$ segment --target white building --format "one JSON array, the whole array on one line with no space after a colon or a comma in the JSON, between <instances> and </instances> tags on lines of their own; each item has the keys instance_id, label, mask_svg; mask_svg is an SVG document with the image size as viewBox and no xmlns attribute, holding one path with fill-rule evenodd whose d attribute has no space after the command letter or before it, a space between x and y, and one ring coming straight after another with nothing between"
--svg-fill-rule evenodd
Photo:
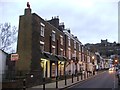
<instances>
[{"instance_id":1,"label":"white building","mask_svg":"<svg viewBox=\"0 0 120 90\"><path fill-rule=\"evenodd\" d=\"M0 82L2 82L2 77L4 77L3 73L4 75L5 73L6 68L7 69L6 63L7 53L3 52L5 51L0 50Z\"/></svg>"}]
</instances>

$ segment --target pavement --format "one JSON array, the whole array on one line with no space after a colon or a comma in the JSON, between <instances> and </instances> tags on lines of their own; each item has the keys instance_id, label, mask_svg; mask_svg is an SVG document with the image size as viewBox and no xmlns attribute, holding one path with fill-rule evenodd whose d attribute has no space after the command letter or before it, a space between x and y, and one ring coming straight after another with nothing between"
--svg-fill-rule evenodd
<instances>
[{"instance_id":1,"label":"pavement","mask_svg":"<svg viewBox=\"0 0 120 90\"><path fill-rule=\"evenodd\" d=\"M43 88L43 85L34 86L34 87L28 88L26 90L42 89L42 90L45 90L45 89L52 89L52 90L55 89L55 90L61 90L61 89L64 89L70 87L82 81L89 79L89 78L95 77L97 75L104 72L103 71L102 72L96 72L95 75L91 75L92 76L88 75L88 77L87 77L87 74L83 76L81 80L81 76L78 77L78 78L76 77L73 78L73 82L72 82L72 78L70 78L66 80L67 85L65 85L65 80L58 81L58 87L56 88L56 82L53 82L53 83L47 83L47 84L45 84L45 89ZM87 77L87 78L86 78Z\"/></svg>"}]
</instances>

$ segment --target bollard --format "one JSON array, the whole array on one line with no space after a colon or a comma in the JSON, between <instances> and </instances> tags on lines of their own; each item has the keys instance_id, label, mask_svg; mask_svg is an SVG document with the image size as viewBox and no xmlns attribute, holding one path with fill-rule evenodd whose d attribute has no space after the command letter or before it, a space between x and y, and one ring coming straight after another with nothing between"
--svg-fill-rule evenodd
<instances>
[{"instance_id":1,"label":"bollard","mask_svg":"<svg viewBox=\"0 0 120 90\"><path fill-rule=\"evenodd\" d=\"M82 79L82 73L81 75L81 81Z\"/></svg>"},{"instance_id":2,"label":"bollard","mask_svg":"<svg viewBox=\"0 0 120 90\"><path fill-rule=\"evenodd\" d=\"M88 70L87 72L87 79L88 77Z\"/></svg>"},{"instance_id":3,"label":"bollard","mask_svg":"<svg viewBox=\"0 0 120 90\"><path fill-rule=\"evenodd\" d=\"M93 75L95 75L95 71L93 71Z\"/></svg>"},{"instance_id":4,"label":"bollard","mask_svg":"<svg viewBox=\"0 0 120 90\"><path fill-rule=\"evenodd\" d=\"M58 76L56 76L56 88L58 88Z\"/></svg>"},{"instance_id":5,"label":"bollard","mask_svg":"<svg viewBox=\"0 0 120 90\"><path fill-rule=\"evenodd\" d=\"M65 74L65 84L66 86L67 84L67 80L66 79L67 79Z\"/></svg>"},{"instance_id":6,"label":"bollard","mask_svg":"<svg viewBox=\"0 0 120 90\"><path fill-rule=\"evenodd\" d=\"M73 82L73 73L72 75L72 84Z\"/></svg>"},{"instance_id":7,"label":"bollard","mask_svg":"<svg viewBox=\"0 0 120 90\"><path fill-rule=\"evenodd\" d=\"M26 90L26 79L23 79L23 90Z\"/></svg>"},{"instance_id":8,"label":"bollard","mask_svg":"<svg viewBox=\"0 0 120 90\"><path fill-rule=\"evenodd\" d=\"M84 79L86 79L86 73L84 73Z\"/></svg>"},{"instance_id":9,"label":"bollard","mask_svg":"<svg viewBox=\"0 0 120 90\"><path fill-rule=\"evenodd\" d=\"M45 90L45 78L43 78L43 90Z\"/></svg>"},{"instance_id":10,"label":"bollard","mask_svg":"<svg viewBox=\"0 0 120 90\"><path fill-rule=\"evenodd\" d=\"M81 81L83 78L81 73L81 75Z\"/></svg>"},{"instance_id":11,"label":"bollard","mask_svg":"<svg viewBox=\"0 0 120 90\"><path fill-rule=\"evenodd\" d=\"M77 81L79 81L79 75L77 73Z\"/></svg>"}]
</instances>

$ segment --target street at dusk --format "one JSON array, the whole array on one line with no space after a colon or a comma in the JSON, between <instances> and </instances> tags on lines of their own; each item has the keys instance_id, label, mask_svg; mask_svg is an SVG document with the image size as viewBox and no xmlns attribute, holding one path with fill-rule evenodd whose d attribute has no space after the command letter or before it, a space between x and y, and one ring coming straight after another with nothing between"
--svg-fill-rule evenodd
<instances>
[{"instance_id":1,"label":"street at dusk","mask_svg":"<svg viewBox=\"0 0 120 90\"><path fill-rule=\"evenodd\" d=\"M44 90L47 89L68 89L66 90L75 89L103 89L112 90L119 89L118 81L120 85L120 42L118 42L118 27L117 10L120 6L120 2L112 0L105 1L99 0L76 0L78 1L70 0L29 0L29 2L25 0L24 1L20 0L10 2L9 0L2 0L0 3L0 9L2 13L0 16L2 18L0 22L0 68L0 80L1 86L0 88L9 90L10 89L27 90L35 88Z\"/></svg>"},{"instance_id":2,"label":"street at dusk","mask_svg":"<svg viewBox=\"0 0 120 90\"><path fill-rule=\"evenodd\" d=\"M116 88L118 88L118 84L117 77L115 75L116 71L106 71L94 77L81 82L73 86L68 88L67 90L70 90L76 88L90 88L88 89L93 88L106 88L107 89L108 88L114 90Z\"/></svg>"}]
</instances>

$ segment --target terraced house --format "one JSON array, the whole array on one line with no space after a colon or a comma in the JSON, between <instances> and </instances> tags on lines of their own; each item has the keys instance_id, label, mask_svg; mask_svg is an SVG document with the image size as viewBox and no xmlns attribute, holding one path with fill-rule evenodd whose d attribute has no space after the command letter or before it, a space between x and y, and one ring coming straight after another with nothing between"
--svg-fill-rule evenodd
<instances>
[{"instance_id":1,"label":"terraced house","mask_svg":"<svg viewBox=\"0 0 120 90\"><path fill-rule=\"evenodd\" d=\"M70 33L70 30L65 29L65 27L64 23L60 23L59 21L59 17L58 16L54 17L53 16L51 20L47 20L47 21L43 19L35 13L31 13L31 9L30 8L26 8L24 14L25 15L21 15L19 21L19 28L18 41L17 52L19 55L19 59L20 60L16 61L15 68L16 66L16 71L34 75L34 77L41 78L45 77L46 78L50 78L58 76L63 76L61 75L69 74L69 75L78 73L84 70L85 72L87 69L87 61L88 59L91 63L90 59L87 58L87 50L78 39L77 37ZM90 58L90 53L89 56Z\"/></svg>"},{"instance_id":2,"label":"terraced house","mask_svg":"<svg viewBox=\"0 0 120 90\"><path fill-rule=\"evenodd\" d=\"M65 35L65 55L68 59L68 61L66 65L66 74L74 74L78 72L80 72L80 70L82 69L81 65L82 67L81 63L82 65L81 60L81 47L82 43L78 40L77 36L75 36L72 34L71 34L70 30L65 29L64 31Z\"/></svg>"}]
</instances>

